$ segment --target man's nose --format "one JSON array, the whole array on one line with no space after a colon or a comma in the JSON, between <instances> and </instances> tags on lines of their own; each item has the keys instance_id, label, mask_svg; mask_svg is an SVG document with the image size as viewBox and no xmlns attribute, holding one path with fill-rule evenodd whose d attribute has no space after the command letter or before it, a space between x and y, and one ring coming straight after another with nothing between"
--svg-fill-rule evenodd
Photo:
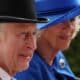
<instances>
[{"instance_id":1,"label":"man's nose","mask_svg":"<svg viewBox=\"0 0 80 80\"><path fill-rule=\"evenodd\" d=\"M36 37L31 33L29 33L25 35L25 40L34 40Z\"/></svg>"},{"instance_id":2,"label":"man's nose","mask_svg":"<svg viewBox=\"0 0 80 80\"><path fill-rule=\"evenodd\" d=\"M37 41L36 43L37 38L36 35L35 35L31 33L25 37L25 43L26 43L33 46L34 49L36 49L37 45L36 46Z\"/></svg>"}]
</instances>

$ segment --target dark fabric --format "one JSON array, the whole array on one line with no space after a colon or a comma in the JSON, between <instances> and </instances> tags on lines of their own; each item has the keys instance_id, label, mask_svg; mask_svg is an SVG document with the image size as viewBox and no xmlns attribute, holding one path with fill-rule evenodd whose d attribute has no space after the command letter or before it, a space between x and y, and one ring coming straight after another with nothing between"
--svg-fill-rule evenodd
<instances>
[{"instance_id":1,"label":"dark fabric","mask_svg":"<svg viewBox=\"0 0 80 80\"><path fill-rule=\"evenodd\" d=\"M20 22L18 21L23 22L21 21L28 22L45 22L48 20L44 18L45 19L41 18L37 18L35 11L35 5L34 0L0 0L0 22Z\"/></svg>"}]
</instances>

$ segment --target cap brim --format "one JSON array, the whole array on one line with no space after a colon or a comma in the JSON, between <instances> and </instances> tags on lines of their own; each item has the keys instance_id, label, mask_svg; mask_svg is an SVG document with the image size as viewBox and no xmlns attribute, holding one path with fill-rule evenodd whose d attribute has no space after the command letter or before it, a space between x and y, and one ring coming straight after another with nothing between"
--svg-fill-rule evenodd
<instances>
[{"instance_id":1,"label":"cap brim","mask_svg":"<svg viewBox=\"0 0 80 80\"><path fill-rule=\"evenodd\" d=\"M24 23L28 23L26 22L31 23L44 23L48 22L48 19L47 18L43 18L31 19L22 18L11 16L0 16L0 22L18 22L22 23L20 22Z\"/></svg>"},{"instance_id":2,"label":"cap brim","mask_svg":"<svg viewBox=\"0 0 80 80\"><path fill-rule=\"evenodd\" d=\"M79 15L80 15L80 7L77 7L64 14L57 15L45 16L45 17L49 19L49 22L47 23L38 23L37 26L38 29L44 29L52 25L55 25L61 22L67 21Z\"/></svg>"}]
</instances>

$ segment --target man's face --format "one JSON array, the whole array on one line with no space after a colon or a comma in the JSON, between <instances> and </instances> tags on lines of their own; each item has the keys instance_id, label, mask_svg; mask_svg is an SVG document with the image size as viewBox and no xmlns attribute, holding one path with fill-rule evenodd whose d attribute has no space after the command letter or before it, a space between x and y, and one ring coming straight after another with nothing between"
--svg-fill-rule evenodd
<instances>
[{"instance_id":1,"label":"man's face","mask_svg":"<svg viewBox=\"0 0 80 80\"><path fill-rule=\"evenodd\" d=\"M6 66L6 70L9 70L9 74L11 72L15 72L26 69L27 67L28 69L29 63L33 55L33 53L36 48L36 29L35 24L27 23L4 23L0 25L1 26L2 26L5 28L1 31L3 31L2 35L0 39L1 39L0 42L0 54L2 58L3 65L1 65L5 68Z\"/></svg>"},{"instance_id":2,"label":"man's face","mask_svg":"<svg viewBox=\"0 0 80 80\"><path fill-rule=\"evenodd\" d=\"M77 17L76 19L68 21L61 23L58 24L54 26L52 26L44 30L43 34L46 40L48 41L49 46L50 46L54 49L56 49L63 50L68 48L72 39L74 38L78 31L77 32L77 27L78 23L76 23ZM45 34L46 35L44 35L44 34Z\"/></svg>"}]
</instances>

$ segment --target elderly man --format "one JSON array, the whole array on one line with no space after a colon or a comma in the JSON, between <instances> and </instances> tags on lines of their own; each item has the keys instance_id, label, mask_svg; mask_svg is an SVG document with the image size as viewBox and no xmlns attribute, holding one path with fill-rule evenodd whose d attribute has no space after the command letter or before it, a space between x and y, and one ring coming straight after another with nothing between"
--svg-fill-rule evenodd
<instances>
[{"instance_id":1,"label":"elderly man","mask_svg":"<svg viewBox=\"0 0 80 80\"><path fill-rule=\"evenodd\" d=\"M11 80L11 78L16 72L24 70L29 67L29 63L33 55L33 53L36 48L36 33L37 29L36 28L36 24L34 23L41 22L46 22L46 19L36 18L36 16L34 10L34 4L33 0L0 0L0 80Z\"/></svg>"},{"instance_id":2,"label":"elderly man","mask_svg":"<svg viewBox=\"0 0 80 80\"><path fill-rule=\"evenodd\" d=\"M38 46L37 50L36 50L32 60L31 59L31 63L29 69L20 73L19 73L15 76L20 80L28 80L26 79L31 80L74 80L78 79L73 73L70 68L63 54L62 55L62 51L68 48L69 48L71 42L75 37L78 31L78 21L77 23L78 17L76 16L80 15L80 0L50 0L52 1L46 0L36 0L36 4L37 12L40 17L44 17L42 16L49 18L50 22L49 22L45 24L38 24L38 27L44 29L41 32L41 33L38 39Z\"/></svg>"}]
</instances>

